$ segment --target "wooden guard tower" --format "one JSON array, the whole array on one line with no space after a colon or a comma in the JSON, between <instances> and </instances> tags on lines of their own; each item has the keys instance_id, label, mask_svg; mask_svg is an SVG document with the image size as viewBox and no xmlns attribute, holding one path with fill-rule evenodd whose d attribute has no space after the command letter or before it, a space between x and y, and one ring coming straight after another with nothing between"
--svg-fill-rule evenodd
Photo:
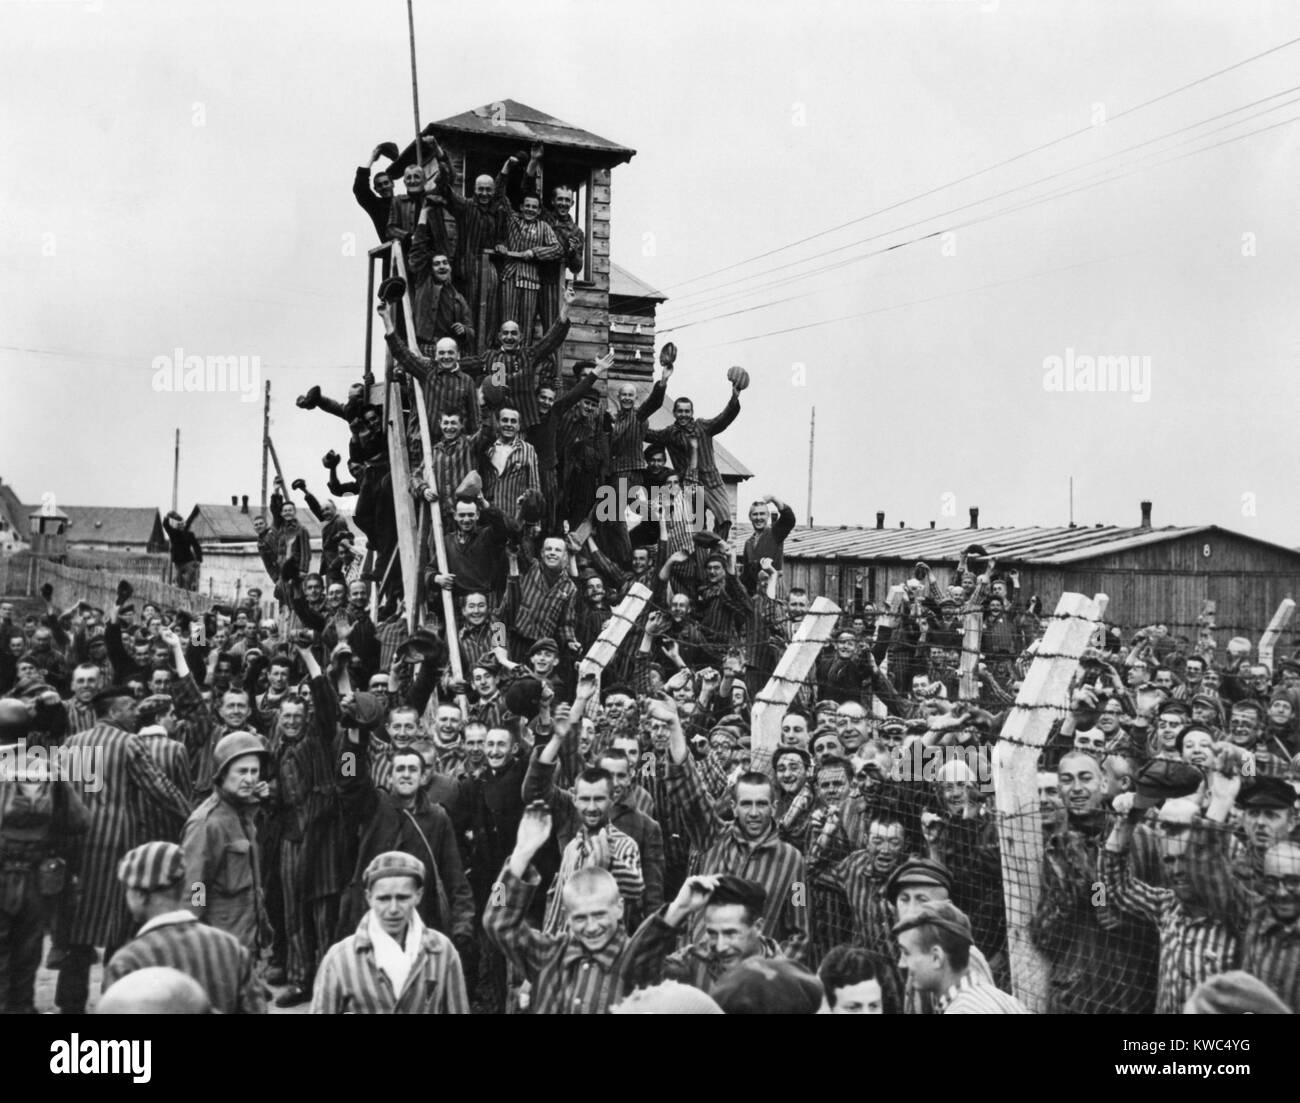
<instances>
[{"instance_id":1,"label":"wooden guard tower","mask_svg":"<svg viewBox=\"0 0 1300 1103\"><path fill-rule=\"evenodd\" d=\"M559 184L573 188L576 198L572 218L585 231L586 251L582 272L573 280L577 298L570 315L571 329L563 350L564 368L577 359L597 359L613 346L617 357L609 378L649 387L654 365L654 306L666 297L628 274L612 268L610 258L611 170L631 159L637 151L584 130L530 106L506 98L429 124L424 132L434 135L449 157L455 174L452 188L469 198L477 175L496 175L507 156L527 151L535 141L545 145L542 174L545 197ZM409 144L390 168L395 179L416 158L415 143ZM430 150L422 148L425 172L437 170ZM561 378L565 384L573 377L562 369ZM449 219L448 232L454 239L455 229ZM519 195L512 194L511 201L518 207ZM511 179L518 185L521 173Z\"/></svg>"}]
</instances>

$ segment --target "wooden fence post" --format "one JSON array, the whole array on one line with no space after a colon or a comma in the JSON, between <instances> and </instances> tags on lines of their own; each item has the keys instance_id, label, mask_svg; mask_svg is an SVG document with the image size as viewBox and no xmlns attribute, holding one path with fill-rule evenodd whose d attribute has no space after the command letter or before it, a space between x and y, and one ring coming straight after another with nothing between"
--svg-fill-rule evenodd
<instances>
[{"instance_id":1,"label":"wooden fence post","mask_svg":"<svg viewBox=\"0 0 1300 1103\"><path fill-rule=\"evenodd\" d=\"M994 783L1008 945L1014 994L1033 1012L1045 1012L1049 967L1031 941L1030 926L1038 907L1044 850L1037 784L1038 760L1062 701L1067 699L1070 682L1099 618L1096 601L1080 594L1064 593L1059 602L993 752Z\"/></svg>"}]
</instances>

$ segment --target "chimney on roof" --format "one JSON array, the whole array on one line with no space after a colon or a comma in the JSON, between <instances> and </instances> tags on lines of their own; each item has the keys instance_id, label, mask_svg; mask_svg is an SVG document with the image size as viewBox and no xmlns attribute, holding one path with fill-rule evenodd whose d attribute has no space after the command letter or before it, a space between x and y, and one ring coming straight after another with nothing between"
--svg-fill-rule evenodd
<instances>
[{"instance_id":1,"label":"chimney on roof","mask_svg":"<svg viewBox=\"0 0 1300 1103\"><path fill-rule=\"evenodd\" d=\"M879 510L876 514L876 529L883 529L885 521L885 513Z\"/></svg>"},{"instance_id":2,"label":"chimney on roof","mask_svg":"<svg viewBox=\"0 0 1300 1103\"><path fill-rule=\"evenodd\" d=\"M970 507L969 512L970 520L969 529L979 529L979 507Z\"/></svg>"},{"instance_id":3,"label":"chimney on roof","mask_svg":"<svg viewBox=\"0 0 1300 1103\"><path fill-rule=\"evenodd\" d=\"M249 513L249 495L243 495L241 501L241 513L245 515Z\"/></svg>"},{"instance_id":4,"label":"chimney on roof","mask_svg":"<svg viewBox=\"0 0 1300 1103\"><path fill-rule=\"evenodd\" d=\"M900 529L906 528L905 527L905 522L900 520L899 525Z\"/></svg>"},{"instance_id":5,"label":"chimney on roof","mask_svg":"<svg viewBox=\"0 0 1300 1103\"><path fill-rule=\"evenodd\" d=\"M1152 526L1152 501L1145 500L1140 503L1141 513L1141 522L1140 527L1144 529L1150 529Z\"/></svg>"},{"instance_id":6,"label":"chimney on roof","mask_svg":"<svg viewBox=\"0 0 1300 1103\"><path fill-rule=\"evenodd\" d=\"M236 508L239 504L239 500L237 495L231 495L231 505Z\"/></svg>"},{"instance_id":7,"label":"chimney on roof","mask_svg":"<svg viewBox=\"0 0 1300 1103\"><path fill-rule=\"evenodd\" d=\"M934 520L931 520L930 525L931 530L935 529L936 523Z\"/></svg>"}]
</instances>

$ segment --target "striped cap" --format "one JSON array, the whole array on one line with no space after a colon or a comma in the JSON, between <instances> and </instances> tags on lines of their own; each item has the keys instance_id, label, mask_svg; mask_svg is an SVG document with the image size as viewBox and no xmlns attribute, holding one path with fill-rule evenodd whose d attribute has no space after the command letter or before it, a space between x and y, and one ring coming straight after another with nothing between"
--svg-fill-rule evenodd
<instances>
[{"instance_id":1,"label":"striped cap","mask_svg":"<svg viewBox=\"0 0 1300 1103\"><path fill-rule=\"evenodd\" d=\"M132 849L118 862L117 877L124 887L144 891L153 891L173 886L184 877L183 852L179 846L171 842L153 841Z\"/></svg>"},{"instance_id":2,"label":"striped cap","mask_svg":"<svg viewBox=\"0 0 1300 1103\"><path fill-rule=\"evenodd\" d=\"M364 873L364 882L367 889L378 879L397 876L411 876L422 886L425 880L425 867L423 861L408 853L400 851L389 851L376 856L368 865Z\"/></svg>"}]
</instances>

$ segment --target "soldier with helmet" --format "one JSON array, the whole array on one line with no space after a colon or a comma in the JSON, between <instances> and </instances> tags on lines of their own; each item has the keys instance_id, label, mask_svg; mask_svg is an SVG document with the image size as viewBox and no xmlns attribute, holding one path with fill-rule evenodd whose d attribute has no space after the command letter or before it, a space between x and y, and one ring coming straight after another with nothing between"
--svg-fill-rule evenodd
<instances>
[{"instance_id":1,"label":"soldier with helmet","mask_svg":"<svg viewBox=\"0 0 1300 1103\"><path fill-rule=\"evenodd\" d=\"M261 932L266 920L260 866L260 856L254 817L258 802L267 796L270 788L263 778L269 753L263 738L254 732L235 731L222 738L213 750L214 792L190 814L182 835L186 881L191 890L188 905L202 921L235 935L254 955L265 941Z\"/></svg>"}]
</instances>

